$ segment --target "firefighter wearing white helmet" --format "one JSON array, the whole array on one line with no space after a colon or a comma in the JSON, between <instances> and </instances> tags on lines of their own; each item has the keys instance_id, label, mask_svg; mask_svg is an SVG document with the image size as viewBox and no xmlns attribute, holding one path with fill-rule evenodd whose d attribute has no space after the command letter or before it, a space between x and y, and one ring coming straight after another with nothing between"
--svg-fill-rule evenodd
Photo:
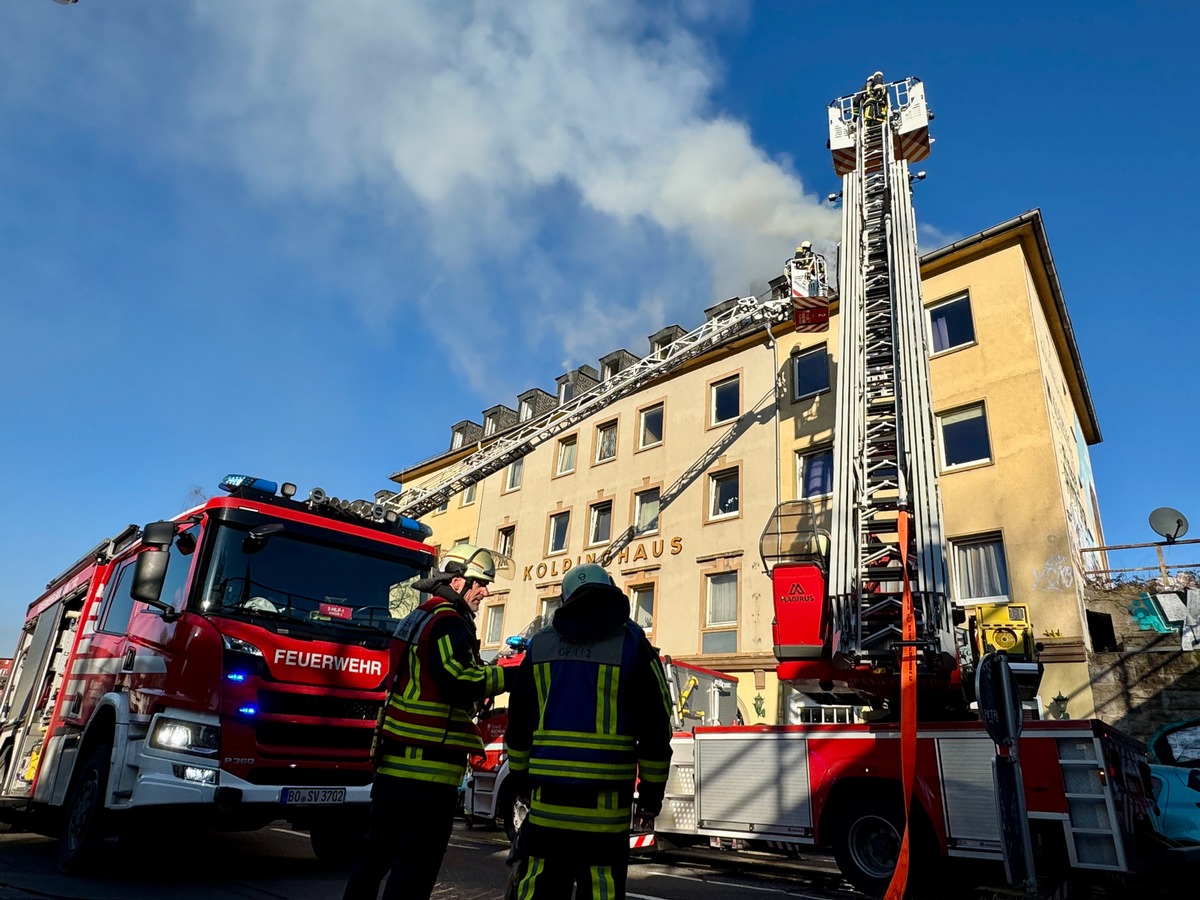
<instances>
[{"instance_id":1,"label":"firefighter wearing white helmet","mask_svg":"<svg viewBox=\"0 0 1200 900\"><path fill-rule=\"evenodd\" d=\"M496 575L496 561L488 550L464 543L448 551L435 575L414 583L415 590L433 595L400 622L395 632L404 649L376 733L374 756L376 769L367 833L343 894L344 900L376 900L384 874L388 874L383 900L426 900L433 890L451 832L459 787L465 775L469 755L483 755L484 744L473 718L482 700L505 691L506 670L482 663L473 619Z\"/></svg>"},{"instance_id":2,"label":"firefighter wearing white helmet","mask_svg":"<svg viewBox=\"0 0 1200 900\"><path fill-rule=\"evenodd\" d=\"M661 809L671 753L670 700L660 660L641 629L629 619L630 603L603 568L593 563L571 568L562 582L563 601L550 626L535 635L510 685L509 724L505 737L510 771L520 797L528 801L529 812L518 835L519 882L515 894L523 900L556 900L570 897L574 885L577 898L624 898L632 810L642 827L649 827Z\"/></svg>"}]
</instances>

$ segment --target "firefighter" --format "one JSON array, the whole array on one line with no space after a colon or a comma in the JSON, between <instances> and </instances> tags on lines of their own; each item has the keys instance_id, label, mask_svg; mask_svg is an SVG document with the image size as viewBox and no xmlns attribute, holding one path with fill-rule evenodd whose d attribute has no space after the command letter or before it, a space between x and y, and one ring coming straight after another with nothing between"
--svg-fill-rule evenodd
<instances>
[{"instance_id":1,"label":"firefighter","mask_svg":"<svg viewBox=\"0 0 1200 900\"><path fill-rule=\"evenodd\" d=\"M495 576L495 562L488 550L461 543L448 551L438 574L415 583L414 589L433 596L401 621L396 635L407 643L377 729L374 753L376 769L367 834L350 874L343 900L376 900L383 875L391 869L383 895L384 900L428 898L434 887L452 829L458 791L466 771L468 755L483 755L483 741L472 717L479 701L505 691L506 670L481 663L473 619Z\"/></svg>"},{"instance_id":2,"label":"firefighter","mask_svg":"<svg viewBox=\"0 0 1200 900\"><path fill-rule=\"evenodd\" d=\"M870 123L880 121L886 118L889 106L886 87L883 82L882 72L877 71L868 79L863 88L861 104L863 123Z\"/></svg>"},{"instance_id":3,"label":"firefighter","mask_svg":"<svg viewBox=\"0 0 1200 900\"><path fill-rule=\"evenodd\" d=\"M641 628L629 619L630 602L599 564L573 566L563 579L562 603L549 626L533 637L525 657L510 683L509 725L505 737L511 778L530 809L517 838L526 857L515 895L522 900L567 900L576 884L579 898L624 898L632 811L640 828L650 828L662 805L671 751L670 699L660 661Z\"/></svg>"}]
</instances>

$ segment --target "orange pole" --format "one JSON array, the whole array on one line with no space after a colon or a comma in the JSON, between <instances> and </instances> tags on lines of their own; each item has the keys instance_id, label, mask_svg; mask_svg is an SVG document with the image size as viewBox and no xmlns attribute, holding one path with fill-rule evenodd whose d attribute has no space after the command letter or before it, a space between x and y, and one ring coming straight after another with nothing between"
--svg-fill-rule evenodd
<instances>
[{"instance_id":1,"label":"orange pole","mask_svg":"<svg viewBox=\"0 0 1200 900\"><path fill-rule=\"evenodd\" d=\"M902 645L900 676L901 686L900 700L901 764L905 826L896 866L883 900L900 900L904 896L910 866L910 828L909 815L914 780L917 743L917 663L916 630L913 600L907 565L909 516L903 509L899 514L897 526L903 575L902 626Z\"/></svg>"}]
</instances>

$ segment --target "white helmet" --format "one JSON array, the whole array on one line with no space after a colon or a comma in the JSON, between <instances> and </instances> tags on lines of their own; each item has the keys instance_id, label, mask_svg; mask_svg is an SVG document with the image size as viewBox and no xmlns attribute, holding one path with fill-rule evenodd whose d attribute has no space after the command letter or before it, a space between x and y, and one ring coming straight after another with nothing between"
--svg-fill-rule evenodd
<instances>
[{"instance_id":1,"label":"white helmet","mask_svg":"<svg viewBox=\"0 0 1200 900\"><path fill-rule=\"evenodd\" d=\"M439 567L440 571L452 575L456 575L490 584L496 576L496 566L492 553L487 549L464 543L456 545L445 553Z\"/></svg>"}]
</instances>

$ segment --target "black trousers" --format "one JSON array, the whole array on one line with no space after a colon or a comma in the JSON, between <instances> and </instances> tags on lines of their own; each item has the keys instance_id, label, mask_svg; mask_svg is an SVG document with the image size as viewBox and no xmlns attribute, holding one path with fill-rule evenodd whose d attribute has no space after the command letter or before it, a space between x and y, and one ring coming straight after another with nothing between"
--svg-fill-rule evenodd
<instances>
[{"instance_id":1,"label":"black trousers","mask_svg":"<svg viewBox=\"0 0 1200 900\"><path fill-rule=\"evenodd\" d=\"M350 874L342 900L378 900L380 882L389 873L382 900L428 900L435 884L452 830L457 800L457 786L433 783L377 774L371 793L372 801L366 836Z\"/></svg>"}]
</instances>

